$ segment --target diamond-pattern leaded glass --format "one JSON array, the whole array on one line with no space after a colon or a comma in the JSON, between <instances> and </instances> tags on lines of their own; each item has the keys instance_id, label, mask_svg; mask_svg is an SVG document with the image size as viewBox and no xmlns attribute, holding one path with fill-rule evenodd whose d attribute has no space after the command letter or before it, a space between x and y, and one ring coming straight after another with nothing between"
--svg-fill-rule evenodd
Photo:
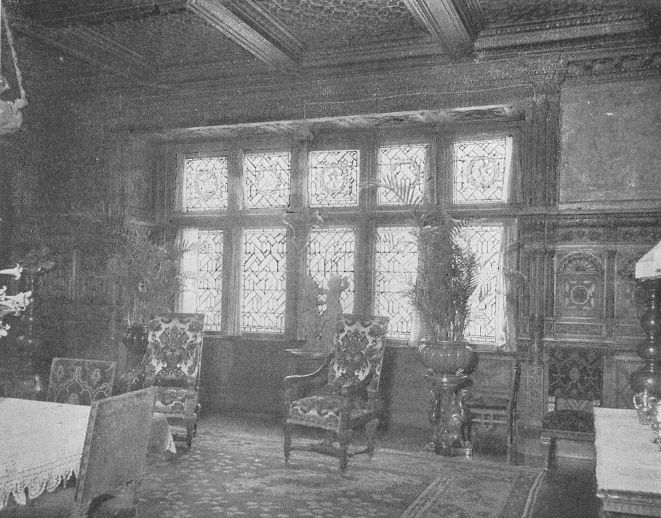
<instances>
[{"instance_id":1,"label":"diamond-pattern leaded glass","mask_svg":"<svg viewBox=\"0 0 661 518\"><path fill-rule=\"evenodd\" d=\"M333 274L348 278L349 287L342 292L340 300L343 312L352 314L353 308L354 283L355 243L355 233L353 229L347 228L325 228L311 231L307 252L308 270L311 276L320 287L327 289L328 280Z\"/></svg>"},{"instance_id":2,"label":"diamond-pattern leaded glass","mask_svg":"<svg viewBox=\"0 0 661 518\"><path fill-rule=\"evenodd\" d=\"M244 231L244 244L242 266L241 329L247 332L283 332L285 316L286 280L286 231L283 227L275 229L253 229Z\"/></svg>"},{"instance_id":3,"label":"diamond-pattern leaded glass","mask_svg":"<svg viewBox=\"0 0 661 518\"><path fill-rule=\"evenodd\" d=\"M246 200L247 208L259 208L284 207L289 204L290 186L290 153L286 152L263 152L265 153L246 154L243 161L246 189Z\"/></svg>"},{"instance_id":4,"label":"diamond-pattern leaded glass","mask_svg":"<svg viewBox=\"0 0 661 518\"><path fill-rule=\"evenodd\" d=\"M191 251L186 252L183 263L184 277L192 276L191 292L183 295L186 302L185 312L205 314L205 326L207 330L217 331L221 329L222 272L223 235L222 230L199 230L195 243L191 243Z\"/></svg>"},{"instance_id":5,"label":"diamond-pattern leaded glass","mask_svg":"<svg viewBox=\"0 0 661 518\"><path fill-rule=\"evenodd\" d=\"M309 153L309 168L308 187L310 206L355 206L358 202L359 154L359 150L333 150L329 151L314 151Z\"/></svg>"},{"instance_id":6,"label":"diamond-pattern leaded glass","mask_svg":"<svg viewBox=\"0 0 661 518\"><path fill-rule=\"evenodd\" d=\"M477 283L477 287L470 299L470 316L465 332L465 339L472 342L495 343L496 338L499 308L500 303L498 289L498 281L501 252L501 244L503 236L503 226L468 226L461 228L461 237L464 241L476 255L479 267Z\"/></svg>"},{"instance_id":7,"label":"diamond-pattern leaded glass","mask_svg":"<svg viewBox=\"0 0 661 518\"><path fill-rule=\"evenodd\" d=\"M384 188L378 189L378 204L383 205L398 205L414 203L420 203L422 199L422 191L424 183L424 174L427 150L427 145L398 145L378 148L378 180L380 184L390 186L399 186L410 185L413 191L408 194L406 201L396 194L392 189Z\"/></svg>"},{"instance_id":8,"label":"diamond-pattern leaded glass","mask_svg":"<svg viewBox=\"0 0 661 518\"><path fill-rule=\"evenodd\" d=\"M503 137L483 140L470 140L455 142L454 147L454 178L453 199L454 203L473 203L506 202L506 194L505 183L506 179L507 147L507 139Z\"/></svg>"},{"instance_id":9,"label":"diamond-pattern leaded glass","mask_svg":"<svg viewBox=\"0 0 661 518\"><path fill-rule=\"evenodd\" d=\"M198 158L186 158L184 168L184 179L182 203L182 210L186 212L212 210L218 210L227 208L228 198L228 164L227 157L221 156Z\"/></svg>"},{"instance_id":10,"label":"diamond-pattern leaded glass","mask_svg":"<svg viewBox=\"0 0 661 518\"><path fill-rule=\"evenodd\" d=\"M412 228L406 227L382 227L377 230L375 266L376 270L376 276L374 300L374 313L380 315L386 315L390 318L388 332L389 336L400 339L408 339L411 331L413 311L406 294L407 290L415 281L417 272L418 252L417 242Z\"/></svg>"}]
</instances>

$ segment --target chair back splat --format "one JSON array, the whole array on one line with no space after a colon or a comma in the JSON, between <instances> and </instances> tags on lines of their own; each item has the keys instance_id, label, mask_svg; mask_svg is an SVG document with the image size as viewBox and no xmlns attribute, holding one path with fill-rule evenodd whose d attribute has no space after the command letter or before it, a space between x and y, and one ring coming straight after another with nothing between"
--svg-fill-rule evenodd
<instances>
[{"instance_id":1,"label":"chair back splat","mask_svg":"<svg viewBox=\"0 0 661 518\"><path fill-rule=\"evenodd\" d=\"M339 459L341 473L346 470L348 457L365 452L371 457L374 451L375 433L383 407L379 391L380 379L385 346L384 339L387 330L388 318L380 316L367 316L343 314L338 318L334 342L334 350L322 367L310 374L289 376L284 379L286 414L284 428L284 447L285 461L289 462L290 452L294 450L305 450L333 456ZM321 442L292 444L292 431L296 425L323 430L327 437ZM362 448L350 450L350 442L356 429L364 429L367 444Z\"/></svg>"}]
</instances>

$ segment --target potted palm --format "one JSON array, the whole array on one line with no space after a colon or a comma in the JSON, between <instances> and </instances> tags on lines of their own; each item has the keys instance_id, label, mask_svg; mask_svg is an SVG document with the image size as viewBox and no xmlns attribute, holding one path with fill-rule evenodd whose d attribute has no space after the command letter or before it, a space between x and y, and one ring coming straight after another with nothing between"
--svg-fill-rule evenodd
<instances>
[{"instance_id":1,"label":"potted palm","mask_svg":"<svg viewBox=\"0 0 661 518\"><path fill-rule=\"evenodd\" d=\"M125 330L123 334L122 341L128 350L135 355L142 355L147 345L147 321L153 315L174 310L176 299L181 290L182 276L180 272L181 259L189 247L178 241L155 240L152 236L153 230L132 220L127 215L124 207L116 203L102 204L91 209L80 209L75 213L85 225L85 232L92 235L91 239L97 246L105 251L105 269L100 274L112 286L111 306Z\"/></svg>"},{"instance_id":2,"label":"potted palm","mask_svg":"<svg viewBox=\"0 0 661 518\"><path fill-rule=\"evenodd\" d=\"M418 352L421 362L433 374L442 376L468 374L475 366L475 355L464 339L464 334L470 314L470 298L476 287L477 265L475 255L459 240L459 231L461 223L451 218L442 211L426 217L422 225L417 228L418 236L418 272L415 281L410 287L408 294L410 302L420 317L425 334L418 347Z\"/></svg>"}]
</instances>

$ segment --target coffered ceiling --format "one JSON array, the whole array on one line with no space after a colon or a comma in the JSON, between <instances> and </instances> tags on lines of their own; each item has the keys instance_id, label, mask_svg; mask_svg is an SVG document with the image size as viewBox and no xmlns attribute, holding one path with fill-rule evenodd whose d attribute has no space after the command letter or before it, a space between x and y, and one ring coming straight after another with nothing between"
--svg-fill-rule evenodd
<instances>
[{"instance_id":1,"label":"coffered ceiling","mask_svg":"<svg viewBox=\"0 0 661 518\"><path fill-rule=\"evenodd\" d=\"M634 44L658 41L661 0L208 0L3 0L12 30L64 59L85 63L91 73L113 74L141 84L159 85L165 88L177 83L223 77L271 74L305 75L322 67L379 66L388 62L432 57L441 62L468 61L506 54L555 52L574 45Z\"/></svg>"}]
</instances>

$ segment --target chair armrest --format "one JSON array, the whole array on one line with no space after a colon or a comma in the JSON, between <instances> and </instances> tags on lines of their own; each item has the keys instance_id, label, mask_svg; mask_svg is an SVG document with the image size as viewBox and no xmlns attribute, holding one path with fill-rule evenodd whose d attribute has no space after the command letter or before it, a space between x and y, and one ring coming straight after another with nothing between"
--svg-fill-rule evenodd
<instances>
[{"instance_id":1,"label":"chair armrest","mask_svg":"<svg viewBox=\"0 0 661 518\"><path fill-rule=\"evenodd\" d=\"M328 368L333 355L329 354L325 359L323 364L313 372L307 374L297 375L292 375L286 376L283 380L285 387L295 385L301 383L308 382L322 375Z\"/></svg>"},{"instance_id":2,"label":"chair armrest","mask_svg":"<svg viewBox=\"0 0 661 518\"><path fill-rule=\"evenodd\" d=\"M283 379L284 393L284 398L286 405L301 397L307 392L314 388L321 388L327 381L326 373L333 355L329 354L326 358L321 366L311 373L299 375L291 375L287 376Z\"/></svg>"}]
</instances>

